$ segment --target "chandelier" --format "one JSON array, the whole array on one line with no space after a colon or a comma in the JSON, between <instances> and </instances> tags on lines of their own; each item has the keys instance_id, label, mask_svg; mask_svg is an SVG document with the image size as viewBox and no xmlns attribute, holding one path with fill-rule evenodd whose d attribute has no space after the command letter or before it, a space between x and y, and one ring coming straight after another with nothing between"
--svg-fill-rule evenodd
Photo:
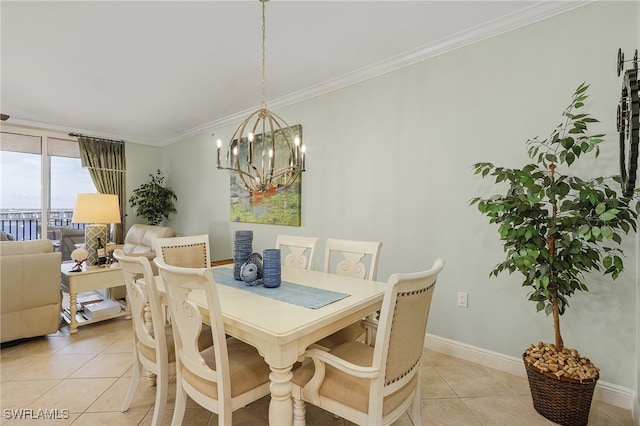
<instances>
[{"instance_id":1,"label":"chandelier","mask_svg":"<svg viewBox=\"0 0 640 426\"><path fill-rule=\"evenodd\" d=\"M262 96L260 108L249 115L240 125L229 142L226 154L226 166L221 165L221 153L222 141L217 139L217 168L227 170L235 183L253 195L285 189L294 184L305 170L305 146L301 143L300 134L295 132L300 126L290 127L285 121L267 108L265 90L265 5L268 0L259 0L262 4Z\"/></svg>"}]
</instances>

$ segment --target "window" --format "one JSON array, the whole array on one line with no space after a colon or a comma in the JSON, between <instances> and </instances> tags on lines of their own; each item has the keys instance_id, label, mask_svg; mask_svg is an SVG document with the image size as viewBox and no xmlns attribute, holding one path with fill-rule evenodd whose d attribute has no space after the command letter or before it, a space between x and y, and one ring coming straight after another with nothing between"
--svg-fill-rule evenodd
<instances>
[{"instance_id":1,"label":"window","mask_svg":"<svg viewBox=\"0 0 640 426\"><path fill-rule=\"evenodd\" d=\"M56 232L47 232L47 228L58 226L70 226L76 194L80 192L97 192L87 170L81 166L77 141L69 140L42 134L30 134L26 131L13 132L2 131L0 139L0 225L2 230L19 240L39 239L41 234L52 240L58 240Z\"/></svg>"}]
</instances>

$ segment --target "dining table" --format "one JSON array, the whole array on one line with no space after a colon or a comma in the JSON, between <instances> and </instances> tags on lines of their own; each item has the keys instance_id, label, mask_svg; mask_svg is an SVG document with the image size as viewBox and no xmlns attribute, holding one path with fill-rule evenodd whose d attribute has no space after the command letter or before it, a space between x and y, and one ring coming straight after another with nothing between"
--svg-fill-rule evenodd
<instances>
[{"instance_id":1,"label":"dining table","mask_svg":"<svg viewBox=\"0 0 640 426\"><path fill-rule=\"evenodd\" d=\"M270 387L269 424L280 426L293 424L292 381L292 367L299 361L307 348L315 342L379 310L381 306L387 283L367 280L317 271L289 268L283 268L281 273L282 285L276 288L266 288L262 286L249 286L241 281L234 283L226 278L233 275L232 266L225 265L211 268L216 281L225 333L255 347L270 367ZM209 317L206 297L203 290L194 290L188 297L201 309L205 323ZM164 284L160 276L155 279L159 291L164 294ZM230 285L222 284L225 280Z\"/></svg>"}]
</instances>

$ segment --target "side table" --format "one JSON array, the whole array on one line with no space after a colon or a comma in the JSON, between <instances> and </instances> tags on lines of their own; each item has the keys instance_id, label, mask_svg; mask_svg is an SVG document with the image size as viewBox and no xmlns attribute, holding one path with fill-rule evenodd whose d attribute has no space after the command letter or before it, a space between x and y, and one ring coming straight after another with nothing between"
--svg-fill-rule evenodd
<instances>
[{"instance_id":1,"label":"side table","mask_svg":"<svg viewBox=\"0 0 640 426\"><path fill-rule=\"evenodd\" d=\"M130 318L130 310L126 305L120 304L122 308L119 313L114 314L90 320L87 319L77 312L77 297L78 293L115 287L124 285L124 276L122 270L118 267L111 267L85 266L81 272L70 272L75 265L74 261L61 264L61 271L62 289L69 294L69 307L64 307L62 315L69 325L70 334L76 334L79 326L123 316Z\"/></svg>"}]
</instances>

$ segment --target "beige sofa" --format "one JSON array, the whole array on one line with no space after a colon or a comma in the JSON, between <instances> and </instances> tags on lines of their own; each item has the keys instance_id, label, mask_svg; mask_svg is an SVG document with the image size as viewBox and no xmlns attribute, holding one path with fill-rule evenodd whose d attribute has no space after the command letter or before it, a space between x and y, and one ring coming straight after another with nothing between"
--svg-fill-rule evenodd
<instances>
[{"instance_id":1,"label":"beige sofa","mask_svg":"<svg viewBox=\"0 0 640 426\"><path fill-rule=\"evenodd\" d=\"M53 252L53 243L49 240L32 240L30 241L0 241L0 342L4 343L18 339L44 335L56 332L60 323L61 303L61 252Z\"/></svg>"}]
</instances>

